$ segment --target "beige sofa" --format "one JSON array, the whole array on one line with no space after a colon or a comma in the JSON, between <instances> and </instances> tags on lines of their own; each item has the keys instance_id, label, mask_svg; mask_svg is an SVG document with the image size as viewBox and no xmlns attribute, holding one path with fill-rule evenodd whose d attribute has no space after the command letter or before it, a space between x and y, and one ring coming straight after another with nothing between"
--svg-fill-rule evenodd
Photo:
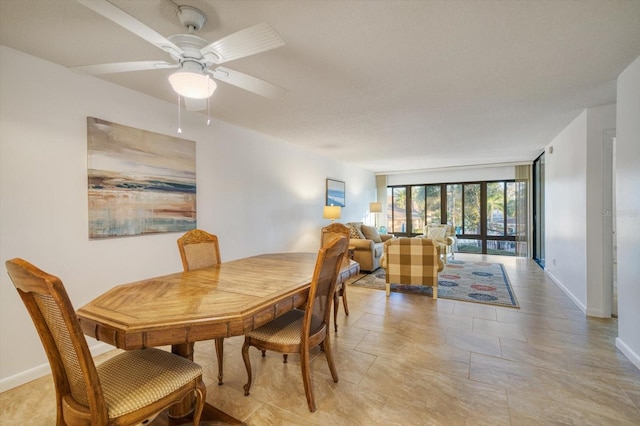
<instances>
[{"instance_id":1,"label":"beige sofa","mask_svg":"<svg viewBox=\"0 0 640 426\"><path fill-rule=\"evenodd\" d=\"M350 222L345 224L350 228L351 233L350 236L349 248L353 250L353 258L360 266L360 271L370 272L374 271L380 267L380 259L383 253L383 245L385 241L393 238L393 235L383 234L378 234L377 230L372 226L365 225L361 222Z\"/></svg>"}]
</instances>

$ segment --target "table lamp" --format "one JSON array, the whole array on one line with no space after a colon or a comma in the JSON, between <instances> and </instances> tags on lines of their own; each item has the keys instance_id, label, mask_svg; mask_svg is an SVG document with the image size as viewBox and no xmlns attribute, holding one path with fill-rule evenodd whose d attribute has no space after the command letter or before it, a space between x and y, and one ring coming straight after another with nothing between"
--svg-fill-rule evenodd
<instances>
[{"instance_id":1,"label":"table lamp","mask_svg":"<svg viewBox=\"0 0 640 426\"><path fill-rule=\"evenodd\" d=\"M331 223L333 223L335 219L340 219L341 217L341 208L340 206L336 206L330 205L332 206L324 206L323 214L323 218L332 220L331 221Z\"/></svg>"}]
</instances>

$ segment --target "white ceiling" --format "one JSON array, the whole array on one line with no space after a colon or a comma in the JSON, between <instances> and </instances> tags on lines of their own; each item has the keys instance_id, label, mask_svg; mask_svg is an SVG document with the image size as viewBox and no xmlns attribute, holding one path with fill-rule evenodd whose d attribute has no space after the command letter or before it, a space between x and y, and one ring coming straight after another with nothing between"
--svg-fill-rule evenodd
<instances>
[{"instance_id":1,"label":"white ceiling","mask_svg":"<svg viewBox=\"0 0 640 426\"><path fill-rule=\"evenodd\" d=\"M640 0L559 1L259 0L174 0L177 4L194 6L206 13L208 21L198 35L210 41L261 22L269 23L287 43L284 47L231 62L224 65L289 89L289 97L276 102L220 82L212 100L212 116L377 172L395 172L446 167L531 161L542 151L543 147L586 107L616 102L615 78L640 54ZM170 59L168 54L72 0L0 0L0 43L67 67L115 62ZM177 18L175 4L168 0L111 0L120 8L165 36L184 32ZM173 69L106 75L101 78L173 103L177 99L166 78Z\"/></svg>"}]
</instances>

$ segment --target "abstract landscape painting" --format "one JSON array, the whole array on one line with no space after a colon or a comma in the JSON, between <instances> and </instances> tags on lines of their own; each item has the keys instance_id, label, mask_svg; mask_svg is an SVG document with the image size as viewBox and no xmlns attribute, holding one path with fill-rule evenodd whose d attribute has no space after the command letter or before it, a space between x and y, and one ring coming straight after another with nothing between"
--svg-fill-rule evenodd
<instances>
[{"instance_id":1,"label":"abstract landscape painting","mask_svg":"<svg viewBox=\"0 0 640 426\"><path fill-rule=\"evenodd\" d=\"M88 141L89 239L97 239L169 232L182 232L196 228L196 185L195 142L142 130L87 116Z\"/></svg>"}]
</instances>

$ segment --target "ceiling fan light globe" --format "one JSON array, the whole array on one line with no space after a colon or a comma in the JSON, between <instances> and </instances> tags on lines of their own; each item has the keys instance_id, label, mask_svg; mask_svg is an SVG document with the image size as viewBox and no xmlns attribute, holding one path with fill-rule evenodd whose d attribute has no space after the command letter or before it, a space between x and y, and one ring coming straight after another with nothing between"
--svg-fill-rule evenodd
<instances>
[{"instance_id":1,"label":"ceiling fan light globe","mask_svg":"<svg viewBox=\"0 0 640 426\"><path fill-rule=\"evenodd\" d=\"M169 81L174 91L184 97L196 99L205 99L212 96L217 87L217 85L209 76L188 71L181 70L169 76Z\"/></svg>"}]
</instances>

